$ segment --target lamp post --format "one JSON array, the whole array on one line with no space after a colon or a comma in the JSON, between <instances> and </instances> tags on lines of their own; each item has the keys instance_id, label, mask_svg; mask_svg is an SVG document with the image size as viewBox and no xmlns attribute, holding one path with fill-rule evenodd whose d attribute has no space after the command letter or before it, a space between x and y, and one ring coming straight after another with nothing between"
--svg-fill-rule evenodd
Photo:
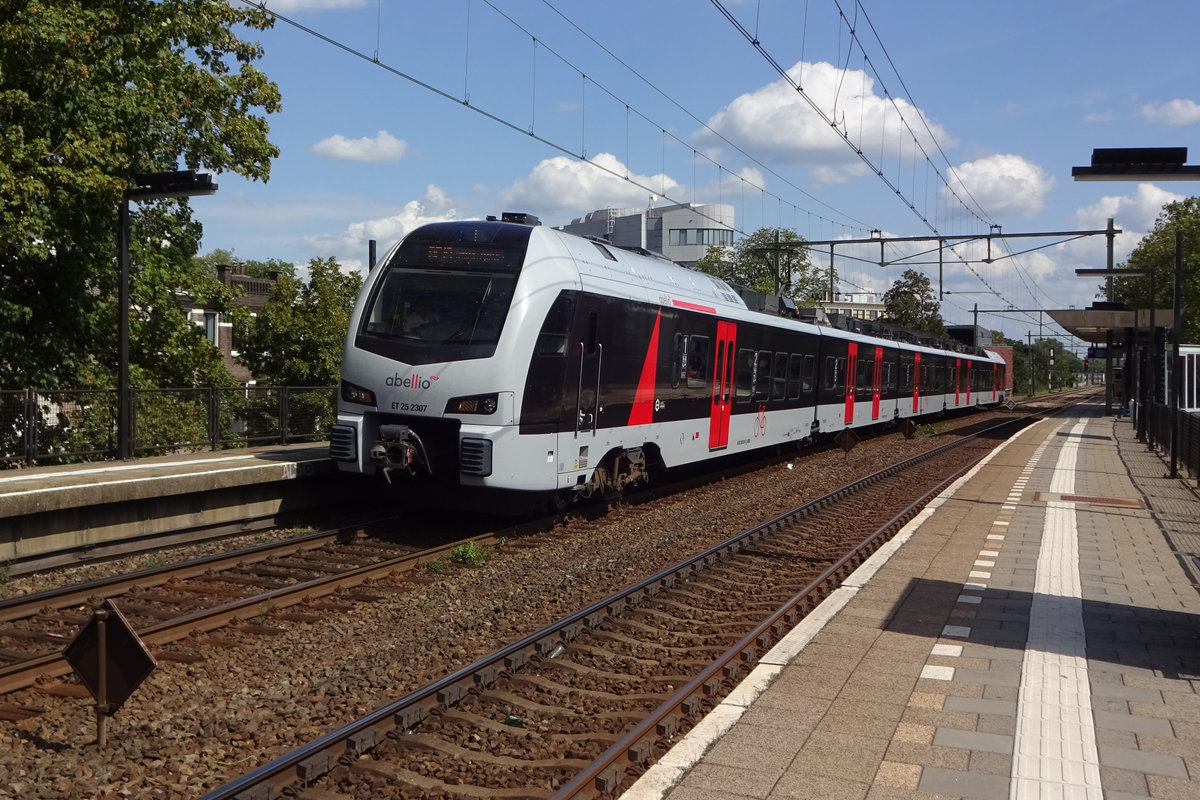
<instances>
[{"instance_id":1,"label":"lamp post","mask_svg":"<svg viewBox=\"0 0 1200 800\"><path fill-rule=\"evenodd\" d=\"M130 288L130 203L143 200L206 195L214 194L217 189L210 174L198 174L193 170L141 174L135 177L134 185L122 194L118 218L118 253L119 269L117 441L117 458L124 460L132 457L134 448L133 425L133 407L129 375L130 359L129 332Z\"/></svg>"}]
</instances>

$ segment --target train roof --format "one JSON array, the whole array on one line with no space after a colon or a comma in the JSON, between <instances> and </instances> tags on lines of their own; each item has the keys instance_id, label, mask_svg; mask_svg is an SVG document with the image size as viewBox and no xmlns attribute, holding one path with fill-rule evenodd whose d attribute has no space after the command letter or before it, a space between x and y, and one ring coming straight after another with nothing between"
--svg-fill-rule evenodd
<instances>
[{"instance_id":1,"label":"train roof","mask_svg":"<svg viewBox=\"0 0 1200 800\"><path fill-rule=\"evenodd\" d=\"M644 251L632 251L601 241L547 228L535 228L531 236L556 240L570 254L576 265L585 288L595 287L612 292L623 286L624 293L668 305L713 313L750 312L745 303L728 283L717 277L681 266L659 255Z\"/></svg>"}]
</instances>

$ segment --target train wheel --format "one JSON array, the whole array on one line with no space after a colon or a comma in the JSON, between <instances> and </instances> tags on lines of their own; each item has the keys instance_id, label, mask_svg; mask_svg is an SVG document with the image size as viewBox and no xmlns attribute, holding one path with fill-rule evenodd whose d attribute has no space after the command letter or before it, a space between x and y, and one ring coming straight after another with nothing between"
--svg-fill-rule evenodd
<instances>
[{"instance_id":1,"label":"train wheel","mask_svg":"<svg viewBox=\"0 0 1200 800\"><path fill-rule=\"evenodd\" d=\"M569 490L556 490L547 493L546 503L545 504L549 513L556 515L564 512L571 505L573 498L573 493Z\"/></svg>"}]
</instances>

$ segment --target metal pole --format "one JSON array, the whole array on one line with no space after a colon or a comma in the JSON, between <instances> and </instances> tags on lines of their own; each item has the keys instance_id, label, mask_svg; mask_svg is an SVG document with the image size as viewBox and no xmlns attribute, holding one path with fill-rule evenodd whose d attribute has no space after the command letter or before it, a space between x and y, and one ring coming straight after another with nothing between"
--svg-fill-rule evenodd
<instances>
[{"instance_id":1,"label":"metal pole","mask_svg":"<svg viewBox=\"0 0 1200 800\"><path fill-rule=\"evenodd\" d=\"M1032 335L1031 329L1028 333L1029 347L1029 364L1028 364L1030 379L1030 391L1029 396L1032 398L1035 392L1034 385L1034 373Z\"/></svg>"},{"instance_id":2,"label":"metal pole","mask_svg":"<svg viewBox=\"0 0 1200 800\"><path fill-rule=\"evenodd\" d=\"M1111 415L1113 411L1113 338L1111 328L1105 332L1106 349L1105 370L1105 415ZM1107 222L1106 234L1107 246L1106 269L1111 272L1114 267L1114 243L1115 237L1114 220L1110 217ZM1106 279L1106 301L1111 302L1113 298L1113 278L1110 274Z\"/></svg>"},{"instance_id":3,"label":"metal pole","mask_svg":"<svg viewBox=\"0 0 1200 800\"><path fill-rule=\"evenodd\" d=\"M97 679L96 715L98 748L102 751L107 747L107 722L110 711L107 694L107 638L106 623L109 613L107 609L102 608L95 611L95 617L97 621L97 656L98 660Z\"/></svg>"},{"instance_id":4,"label":"metal pole","mask_svg":"<svg viewBox=\"0 0 1200 800\"><path fill-rule=\"evenodd\" d=\"M1155 323L1156 299L1156 275L1152 269L1149 278L1149 292L1150 296L1149 309L1149 341L1148 345L1149 355L1148 381L1149 385L1146 400L1147 410L1152 409L1157 400L1157 367L1158 357L1156 343ZM1143 418L1141 425L1141 435L1148 444L1150 450L1154 450L1154 436L1148 433L1148 419Z\"/></svg>"},{"instance_id":5,"label":"metal pole","mask_svg":"<svg viewBox=\"0 0 1200 800\"><path fill-rule=\"evenodd\" d=\"M1177 477L1179 410L1181 395L1181 382L1179 358L1181 313L1181 285L1183 238L1183 230L1177 230L1175 236L1174 289L1173 306L1172 355L1168 374L1171 378L1170 385L1170 477Z\"/></svg>"},{"instance_id":6,"label":"metal pole","mask_svg":"<svg viewBox=\"0 0 1200 800\"><path fill-rule=\"evenodd\" d=\"M834 245L830 244L829 277L829 302L832 303L834 299Z\"/></svg>"},{"instance_id":7,"label":"metal pole","mask_svg":"<svg viewBox=\"0 0 1200 800\"><path fill-rule=\"evenodd\" d=\"M939 239L938 245L939 287L939 303L943 298L944 293L943 288L943 242Z\"/></svg>"},{"instance_id":8,"label":"metal pole","mask_svg":"<svg viewBox=\"0 0 1200 800\"><path fill-rule=\"evenodd\" d=\"M780 241L778 227L774 233L774 243L775 247L773 251L774 288L773 293L778 296L780 289L779 264L779 247Z\"/></svg>"},{"instance_id":9,"label":"metal pole","mask_svg":"<svg viewBox=\"0 0 1200 800\"><path fill-rule=\"evenodd\" d=\"M129 198L123 196L119 208L118 238L119 280L118 317L117 436L117 458L124 460L132 457L132 425L129 366L130 352L129 336L130 278L130 218Z\"/></svg>"},{"instance_id":10,"label":"metal pole","mask_svg":"<svg viewBox=\"0 0 1200 800\"><path fill-rule=\"evenodd\" d=\"M368 243L368 271L369 273L374 271L376 264L377 247L376 240L372 239Z\"/></svg>"}]
</instances>

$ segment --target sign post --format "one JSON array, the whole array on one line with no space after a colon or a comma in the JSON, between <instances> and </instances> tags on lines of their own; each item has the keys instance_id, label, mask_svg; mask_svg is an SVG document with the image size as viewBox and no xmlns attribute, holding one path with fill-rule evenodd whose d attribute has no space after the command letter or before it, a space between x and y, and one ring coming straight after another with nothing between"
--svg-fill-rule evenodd
<instances>
[{"instance_id":1,"label":"sign post","mask_svg":"<svg viewBox=\"0 0 1200 800\"><path fill-rule=\"evenodd\" d=\"M94 610L91 618L64 649L63 655L95 699L97 742L101 751L107 747L107 721L156 667L157 663L133 628L111 599L106 599L103 604Z\"/></svg>"}]
</instances>

